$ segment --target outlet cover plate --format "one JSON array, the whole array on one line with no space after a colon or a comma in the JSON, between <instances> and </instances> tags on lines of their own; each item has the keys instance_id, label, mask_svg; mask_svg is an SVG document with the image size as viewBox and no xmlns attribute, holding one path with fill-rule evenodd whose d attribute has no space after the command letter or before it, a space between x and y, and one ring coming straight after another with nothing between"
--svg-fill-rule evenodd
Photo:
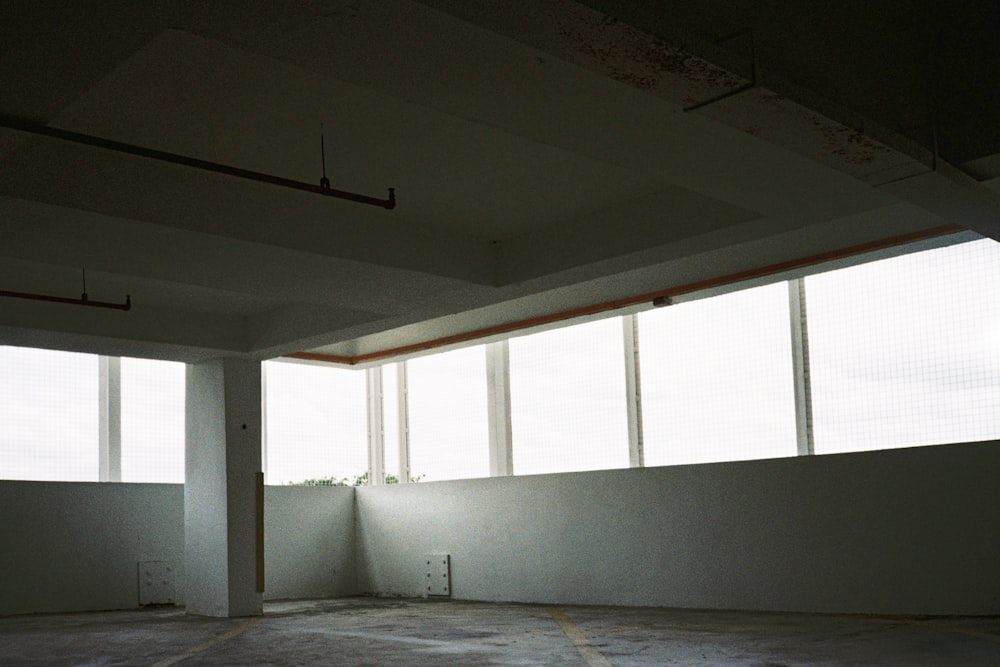
<instances>
[{"instance_id":1,"label":"outlet cover plate","mask_svg":"<svg viewBox=\"0 0 1000 667\"><path fill-rule=\"evenodd\" d=\"M138 563L139 593L139 605L174 604L174 569L171 563L166 561L144 561Z\"/></svg>"},{"instance_id":2,"label":"outlet cover plate","mask_svg":"<svg viewBox=\"0 0 1000 667\"><path fill-rule=\"evenodd\" d=\"M435 553L437 554L427 554L424 559L425 565L424 594L430 596L451 596L450 571L450 554Z\"/></svg>"}]
</instances>

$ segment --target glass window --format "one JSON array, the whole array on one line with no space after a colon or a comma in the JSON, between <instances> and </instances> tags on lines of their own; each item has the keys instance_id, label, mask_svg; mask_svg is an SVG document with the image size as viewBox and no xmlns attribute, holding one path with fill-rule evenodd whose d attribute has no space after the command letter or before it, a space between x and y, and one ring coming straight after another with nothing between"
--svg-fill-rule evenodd
<instances>
[{"instance_id":1,"label":"glass window","mask_svg":"<svg viewBox=\"0 0 1000 667\"><path fill-rule=\"evenodd\" d=\"M511 339L509 343L513 461L515 474L526 474L629 467L629 460L622 319L616 317Z\"/></svg>"},{"instance_id":2,"label":"glass window","mask_svg":"<svg viewBox=\"0 0 1000 667\"><path fill-rule=\"evenodd\" d=\"M646 466L792 456L797 453L788 287L784 282L644 312L638 315L641 393Z\"/></svg>"},{"instance_id":3,"label":"glass window","mask_svg":"<svg viewBox=\"0 0 1000 667\"><path fill-rule=\"evenodd\" d=\"M266 482L271 485L292 484L353 484L365 480L368 463L367 452L366 380L364 371L298 363L271 361L264 363L266 428L265 463Z\"/></svg>"},{"instance_id":4,"label":"glass window","mask_svg":"<svg viewBox=\"0 0 1000 667\"><path fill-rule=\"evenodd\" d=\"M0 476L5 479L71 481L97 481L99 477L99 387L98 357L94 355L15 347L0 346Z\"/></svg>"},{"instance_id":5,"label":"glass window","mask_svg":"<svg viewBox=\"0 0 1000 667\"><path fill-rule=\"evenodd\" d=\"M415 359L407 362L408 404L410 437L411 477L428 481L489 476L489 450L485 348L481 345Z\"/></svg>"},{"instance_id":6,"label":"glass window","mask_svg":"<svg viewBox=\"0 0 1000 667\"><path fill-rule=\"evenodd\" d=\"M1000 435L1000 245L989 239L916 253L808 277L805 281L808 324L815 452L828 453L993 439Z\"/></svg>"},{"instance_id":7,"label":"glass window","mask_svg":"<svg viewBox=\"0 0 1000 667\"><path fill-rule=\"evenodd\" d=\"M122 482L137 482L183 483L185 476L185 367L183 363L130 358L121 358L121 460Z\"/></svg>"}]
</instances>

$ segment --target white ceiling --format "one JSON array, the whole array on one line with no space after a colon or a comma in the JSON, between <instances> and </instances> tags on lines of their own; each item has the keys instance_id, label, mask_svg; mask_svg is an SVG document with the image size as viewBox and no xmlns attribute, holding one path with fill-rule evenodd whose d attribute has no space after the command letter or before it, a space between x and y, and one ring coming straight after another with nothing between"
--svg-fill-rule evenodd
<instances>
[{"instance_id":1,"label":"white ceiling","mask_svg":"<svg viewBox=\"0 0 1000 667\"><path fill-rule=\"evenodd\" d=\"M935 98L954 93L940 63L929 68L919 45L930 29L920 20L937 19L939 39L951 34L928 8L908 22L863 8L789 35L788 26L821 10L813 3L751 3L727 14L728 3L638 3L389 1L385 2L175 2L17 3L1 10L0 125L31 122L314 184L321 178L320 125L324 127L327 175L333 187L382 198L394 187L399 205L387 210L9 129L0 129L0 290L78 297L84 267L90 299L134 302L130 312L0 298L0 342L192 361L226 354L266 358L303 351L355 357L592 305L954 223L997 237L1000 201L990 184L1000 144L990 125L997 108L960 113L939 125L937 157L926 129ZM754 76L747 32L719 43L711 38L751 25L760 64L754 87L692 111L684 109L748 86ZM975 51L976 65L962 71L967 83L1000 62L998 53ZM975 89L968 104L988 105L992 98ZM810 52L809 35L828 50Z\"/></svg>"}]
</instances>

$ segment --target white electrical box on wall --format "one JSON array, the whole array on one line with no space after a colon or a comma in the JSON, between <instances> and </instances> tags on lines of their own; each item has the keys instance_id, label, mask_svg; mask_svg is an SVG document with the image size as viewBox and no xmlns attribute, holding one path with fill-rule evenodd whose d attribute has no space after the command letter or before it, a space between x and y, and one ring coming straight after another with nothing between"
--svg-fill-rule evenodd
<instances>
[{"instance_id":1,"label":"white electrical box on wall","mask_svg":"<svg viewBox=\"0 0 1000 667\"><path fill-rule=\"evenodd\" d=\"M450 571L450 554L427 554L425 560L424 594L430 596L451 596Z\"/></svg>"},{"instance_id":2,"label":"white electrical box on wall","mask_svg":"<svg viewBox=\"0 0 1000 667\"><path fill-rule=\"evenodd\" d=\"M139 591L139 605L174 604L174 569L170 562L164 561L146 561L138 563Z\"/></svg>"}]
</instances>

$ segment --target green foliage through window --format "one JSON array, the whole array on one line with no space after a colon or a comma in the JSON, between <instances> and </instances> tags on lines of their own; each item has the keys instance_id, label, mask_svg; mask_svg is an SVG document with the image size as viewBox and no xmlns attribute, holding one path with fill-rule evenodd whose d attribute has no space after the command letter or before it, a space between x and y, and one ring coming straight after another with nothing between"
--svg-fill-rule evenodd
<instances>
[{"instance_id":1,"label":"green foliage through window","mask_svg":"<svg viewBox=\"0 0 1000 667\"><path fill-rule=\"evenodd\" d=\"M340 478L330 477L311 479L298 482L290 482L286 485L295 486L350 486L355 487L369 484L369 475L367 471L361 474L356 475L351 478L346 477ZM389 474L385 479L385 484L396 484L400 482L397 476ZM409 481L413 483L420 481L425 476L421 475L415 477L411 477Z\"/></svg>"}]
</instances>

